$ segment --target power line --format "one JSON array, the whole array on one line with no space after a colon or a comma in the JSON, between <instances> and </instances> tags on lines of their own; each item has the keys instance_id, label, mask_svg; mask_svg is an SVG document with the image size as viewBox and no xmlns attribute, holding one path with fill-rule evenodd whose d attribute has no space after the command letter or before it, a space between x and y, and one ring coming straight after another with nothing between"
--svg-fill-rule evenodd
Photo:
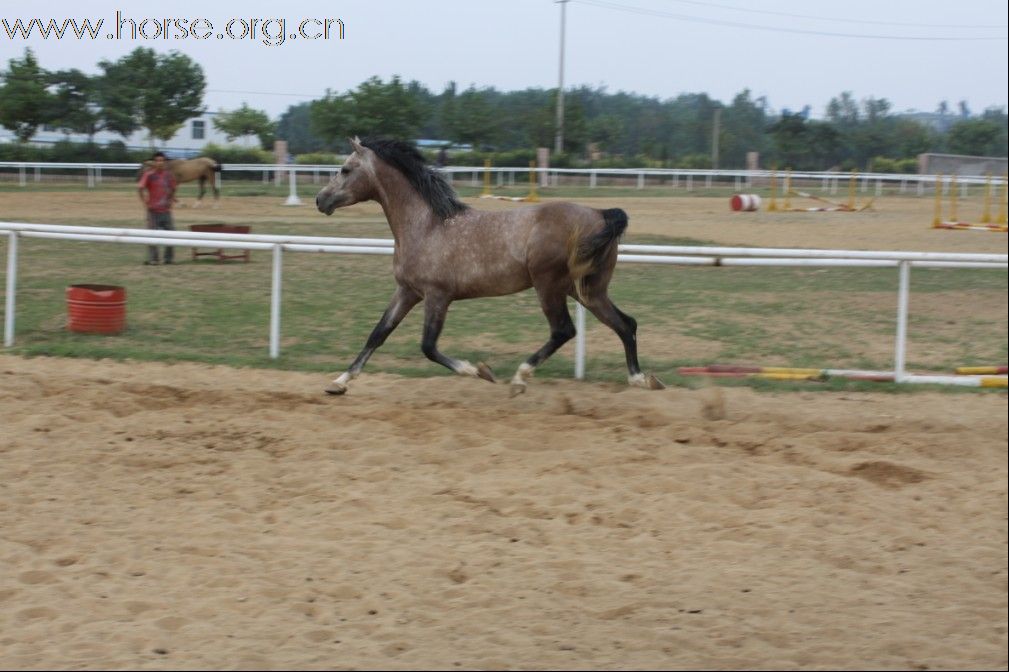
<instances>
[{"instance_id":1,"label":"power line","mask_svg":"<svg viewBox=\"0 0 1009 672\"><path fill-rule=\"evenodd\" d=\"M861 39L875 39L921 41L1006 41L1009 37L1004 36L998 37L956 37L948 36L920 37L896 35L877 35L808 30L756 25L752 24L713 19L617 4L600 0L572 0L585 5L643 15L672 19L689 22L766 31L835 37L841 37Z\"/></svg>"},{"instance_id":2,"label":"power line","mask_svg":"<svg viewBox=\"0 0 1009 672\"><path fill-rule=\"evenodd\" d=\"M884 25L893 26L923 28L974 29L1005 29L1009 27L1005 25L979 24L935 24L900 22L878 21L862 19L855 19L835 17L826 17L747 8L708 2L699 0L668 0L666 1L704 7L714 7L735 11L815 20L859 24Z\"/></svg>"},{"instance_id":3,"label":"power line","mask_svg":"<svg viewBox=\"0 0 1009 672\"><path fill-rule=\"evenodd\" d=\"M252 91L213 89L207 89L206 92L219 93L227 93L253 95L289 96L291 97L312 98L319 98L324 97L320 94L308 94L296 93L274 92Z\"/></svg>"}]
</instances>

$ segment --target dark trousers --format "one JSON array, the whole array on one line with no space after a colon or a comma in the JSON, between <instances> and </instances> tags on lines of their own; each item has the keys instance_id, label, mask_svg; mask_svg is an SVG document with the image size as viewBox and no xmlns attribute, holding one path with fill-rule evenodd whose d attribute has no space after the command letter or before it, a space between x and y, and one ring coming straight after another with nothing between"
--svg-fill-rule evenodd
<instances>
[{"instance_id":1,"label":"dark trousers","mask_svg":"<svg viewBox=\"0 0 1009 672\"><path fill-rule=\"evenodd\" d=\"M155 212L148 210L147 215L147 228L151 229L175 231L171 212ZM159 251L158 246L152 245L148 247L148 261L155 262L159 262ZM164 261L172 264L174 256L174 247L166 246L164 252Z\"/></svg>"}]
</instances>

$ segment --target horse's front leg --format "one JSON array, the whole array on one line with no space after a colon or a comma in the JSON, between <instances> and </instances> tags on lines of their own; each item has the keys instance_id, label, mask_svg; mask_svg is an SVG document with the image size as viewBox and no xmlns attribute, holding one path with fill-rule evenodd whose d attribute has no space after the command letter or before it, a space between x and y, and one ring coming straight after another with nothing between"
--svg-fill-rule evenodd
<instances>
[{"instance_id":1,"label":"horse's front leg","mask_svg":"<svg viewBox=\"0 0 1009 672\"><path fill-rule=\"evenodd\" d=\"M402 320L421 299L417 293L410 289L400 286L396 290L388 307L370 335L363 350L359 354L349 368L329 385L324 391L330 394L337 395L343 394L347 391L349 382L356 377L376 349L381 346Z\"/></svg>"},{"instance_id":2,"label":"horse's front leg","mask_svg":"<svg viewBox=\"0 0 1009 672\"><path fill-rule=\"evenodd\" d=\"M571 319L567 306L567 296L562 288L558 289L552 286L536 286L542 309L550 325L551 330L549 340L520 366L511 380L511 397L525 392L527 383L532 376L536 368L576 335L576 329Z\"/></svg>"},{"instance_id":3,"label":"horse's front leg","mask_svg":"<svg viewBox=\"0 0 1009 672\"><path fill-rule=\"evenodd\" d=\"M451 299L438 295L428 294L425 298L425 318L422 345L422 351L427 358L446 367L459 374L477 377L492 382L496 382L492 371L484 362L478 362L475 366L467 361L454 359L443 354L437 348L437 341L444 326L445 319Z\"/></svg>"}]
</instances>

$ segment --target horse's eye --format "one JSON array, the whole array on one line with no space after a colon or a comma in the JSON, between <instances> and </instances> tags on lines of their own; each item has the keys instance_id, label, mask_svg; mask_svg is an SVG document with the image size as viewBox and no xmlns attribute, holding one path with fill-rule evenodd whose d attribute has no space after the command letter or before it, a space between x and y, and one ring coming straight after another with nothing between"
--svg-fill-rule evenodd
<instances>
[{"instance_id":1,"label":"horse's eye","mask_svg":"<svg viewBox=\"0 0 1009 672\"><path fill-rule=\"evenodd\" d=\"M340 171L342 175L346 175L350 173L351 169L349 167L345 166L343 168L342 166L341 171Z\"/></svg>"}]
</instances>

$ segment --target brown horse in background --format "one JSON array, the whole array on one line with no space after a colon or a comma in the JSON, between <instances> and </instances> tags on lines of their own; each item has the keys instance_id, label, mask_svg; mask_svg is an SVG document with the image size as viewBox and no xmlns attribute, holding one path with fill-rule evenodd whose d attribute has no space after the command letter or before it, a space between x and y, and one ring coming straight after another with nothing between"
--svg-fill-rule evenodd
<instances>
[{"instance_id":1,"label":"brown horse in background","mask_svg":"<svg viewBox=\"0 0 1009 672\"><path fill-rule=\"evenodd\" d=\"M446 356L436 348L450 304L453 300L508 295L534 287L551 330L550 339L520 366L511 380L512 395L523 392L536 367L577 334L566 304L570 295L619 335L624 347L630 384L651 389L664 387L656 377L642 373L638 363L635 320L618 309L606 294L617 260L618 240L628 225L627 213L620 209L601 210L571 203L549 203L501 212L477 211L462 203L442 176L430 168L414 146L399 141L353 139L353 151L331 182L316 195L317 209L329 216L338 208L375 199L383 209L395 240L393 268L397 286L390 304L352 365L325 389L329 394L343 394L370 357L414 306L423 300L425 307L422 350L426 357L458 373L496 382L486 363L473 364Z\"/></svg>"},{"instance_id":2,"label":"brown horse in background","mask_svg":"<svg viewBox=\"0 0 1009 672\"><path fill-rule=\"evenodd\" d=\"M219 191L216 184L215 174L221 171L221 164L209 157L198 157L190 159L174 159L166 162L166 168L172 172L178 184L199 180L199 193L194 207L198 207L206 191L205 186L208 180L213 191L215 201L219 200ZM154 167L154 161L148 160L141 165L139 174Z\"/></svg>"}]
</instances>

